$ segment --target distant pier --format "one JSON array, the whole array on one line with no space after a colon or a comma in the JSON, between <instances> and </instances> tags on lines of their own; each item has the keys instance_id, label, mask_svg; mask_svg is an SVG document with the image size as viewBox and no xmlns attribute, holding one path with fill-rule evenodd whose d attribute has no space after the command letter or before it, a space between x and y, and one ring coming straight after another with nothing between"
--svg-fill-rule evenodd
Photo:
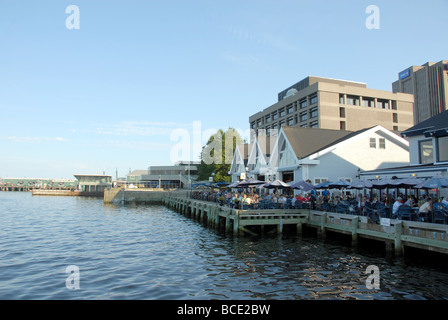
<instances>
[{"instance_id":1,"label":"distant pier","mask_svg":"<svg viewBox=\"0 0 448 320\"><path fill-rule=\"evenodd\" d=\"M448 225L444 225L391 219L389 225L383 225L370 223L368 217L302 209L241 210L222 206L217 203L198 200L178 196L168 195L163 200L164 205L185 216L201 222L210 227L223 230L227 233L237 237L246 235L257 236L270 233L282 234L286 228L301 235L304 227L313 228L319 237L324 239L329 231L350 236L353 245L357 245L359 238L371 239L384 243L386 251L394 253L398 256L403 256L406 246L440 253L448 254Z\"/></svg>"}]
</instances>

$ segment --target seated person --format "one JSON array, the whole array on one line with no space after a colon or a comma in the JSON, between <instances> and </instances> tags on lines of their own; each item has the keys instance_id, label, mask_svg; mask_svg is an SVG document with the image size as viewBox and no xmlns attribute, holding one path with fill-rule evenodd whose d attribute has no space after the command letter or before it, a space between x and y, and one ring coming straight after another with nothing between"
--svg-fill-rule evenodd
<instances>
[{"instance_id":1,"label":"seated person","mask_svg":"<svg viewBox=\"0 0 448 320\"><path fill-rule=\"evenodd\" d=\"M432 210L432 199L429 198L424 204L420 207L418 212L419 216L426 217L428 217L430 213Z\"/></svg>"}]
</instances>

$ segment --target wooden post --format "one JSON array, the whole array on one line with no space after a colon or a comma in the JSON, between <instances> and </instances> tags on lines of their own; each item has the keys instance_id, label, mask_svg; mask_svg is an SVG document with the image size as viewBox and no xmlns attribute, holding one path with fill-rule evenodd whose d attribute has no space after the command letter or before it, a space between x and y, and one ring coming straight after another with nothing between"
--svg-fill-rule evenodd
<instances>
[{"instance_id":1,"label":"wooden post","mask_svg":"<svg viewBox=\"0 0 448 320\"><path fill-rule=\"evenodd\" d=\"M283 231L283 219L280 219L280 223L277 226L277 233L278 235L282 235Z\"/></svg>"},{"instance_id":2,"label":"wooden post","mask_svg":"<svg viewBox=\"0 0 448 320\"><path fill-rule=\"evenodd\" d=\"M356 217L351 220L352 232L352 246L357 246L358 242L358 233L357 233L359 217Z\"/></svg>"},{"instance_id":3,"label":"wooden post","mask_svg":"<svg viewBox=\"0 0 448 320\"><path fill-rule=\"evenodd\" d=\"M403 254L403 247L401 237L402 236L403 222L398 222L400 223L396 223L394 227L395 229L395 239L394 243L395 255L400 256L404 255Z\"/></svg>"},{"instance_id":4,"label":"wooden post","mask_svg":"<svg viewBox=\"0 0 448 320\"><path fill-rule=\"evenodd\" d=\"M325 211L321 216L320 227L318 229L318 237L324 240L325 240L326 236L325 226L327 219L327 214Z\"/></svg>"}]
</instances>

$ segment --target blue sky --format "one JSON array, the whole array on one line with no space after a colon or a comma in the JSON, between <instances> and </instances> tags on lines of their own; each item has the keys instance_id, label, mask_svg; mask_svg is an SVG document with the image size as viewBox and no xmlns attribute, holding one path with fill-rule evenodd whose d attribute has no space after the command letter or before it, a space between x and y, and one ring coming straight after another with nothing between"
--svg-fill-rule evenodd
<instances>
[{"instance_id":1,"label":"blue sky","mask_svg":"<svg viewBox=\"0 0 448 320\"><path fill-rule=\"evenodd\" d=\"M72 178L75 173L103 173L124 176L131 169L144 169L149 166L171 164L171 150L180 142L171 140L173 130L183 130L193 135L193 122L200 122L202 132L231 127L247 132L249 116L275 103L279 92L309 75L328 77L365 82L369 88L389 90L398 73L409 66L448 59L447 23L448 0L410 1L342 0L338 1L264 0L96 0L46 1L0 0L0 177L29 177ZM80 10L80 30L66 29L66 7L75 4ZM380 10L380 30L370 30L365 27L368 5L376 5ZM198 160L198 152L191 152L191 159Z\"/></svg>"}]
</instances>

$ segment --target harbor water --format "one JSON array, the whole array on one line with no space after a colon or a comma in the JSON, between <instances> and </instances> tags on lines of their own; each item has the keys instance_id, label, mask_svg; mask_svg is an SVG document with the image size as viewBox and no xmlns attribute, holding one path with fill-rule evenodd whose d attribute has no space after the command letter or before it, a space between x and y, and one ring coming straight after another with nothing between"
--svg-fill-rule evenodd
<instances>
[{"instance_id":1,"label":"harbor water","mask_svg":"<svg viewBox=\"0 0 448 320\"><path fill-rule=\"evenodd\" d=\"M421 258L405 259L388 256L380 250L363 247L353 248L336 240L323 241L311 236L300 237L289 235L255 238L233 238L206 227L163 206L151 205L105 205L102 199L77 197L36 197L27 192L0 192L0 299L70 299L199 300L227 300L276 299L280 300L369 299L401 300L408 299L445 300L448 296L448 272L445 256L437 255ZM376 287L369 286L367 269L370 265L378 268Z\"/></svg>"}]
</instances>

